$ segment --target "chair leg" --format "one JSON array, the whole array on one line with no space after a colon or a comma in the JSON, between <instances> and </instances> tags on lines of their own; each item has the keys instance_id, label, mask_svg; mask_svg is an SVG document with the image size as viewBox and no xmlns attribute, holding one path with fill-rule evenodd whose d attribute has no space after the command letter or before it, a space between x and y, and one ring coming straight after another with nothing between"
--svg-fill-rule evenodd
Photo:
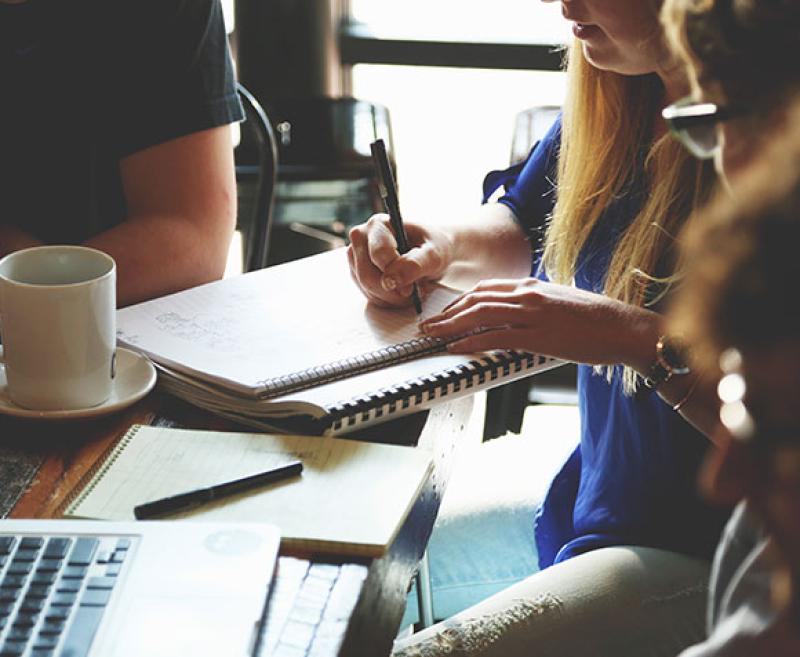
<instances>
[{"instance_id":1,"label":"chair leg","mask_svg":"<svg viewBox=\"0 0 800 657\"><path fill-rule=\"evenodd\" d=\"M425 551L420 561L416 576L417 598L420 623L422 629L430 626L434 623L432 594L428 556L427 550Z\"/></svg>"},{"instance_id":2,"label":"chair leg","mask_svg":"<svg viewBox=\"0 0 800 657\"><path fill-rule=\"evenodd\" d=\"M508 383L488 391L487 395L485 423L484 428L484 441L501 436L508 432L520 433L524 412L528 402L528 395L531 385L530 377Z\"/></svg>"}]
</instances>

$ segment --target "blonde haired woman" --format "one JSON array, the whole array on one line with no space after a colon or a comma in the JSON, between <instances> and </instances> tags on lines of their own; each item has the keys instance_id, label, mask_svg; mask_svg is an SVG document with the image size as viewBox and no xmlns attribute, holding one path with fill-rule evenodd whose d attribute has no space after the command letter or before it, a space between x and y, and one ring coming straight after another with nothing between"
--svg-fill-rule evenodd
<instances>
[{"instance_id":1,"label":"blonde haired woman","mask_svg":"<svg viewBox=\"0 0 800 657\"><path fill-rule=\"evenodd\" d=\"M475 220L446 228L407 222L412 251L399 257L386 217L379 214L351 232L350 261L354 278L368 297L379 304L408 305L411 282L468 273L481 282L422 328L431 335L454 336L481 327L489 329L451 344L452 351L470 352L507 347L545 353L580 363L581 443L553 481L536 520L535 533L542 572L395 647L397 655L447 655L672 656L701 635L708 566L724 517L704 506L695 493L695 475L708 441L680 416L685 413L698 427L710 426L714 409L682 366L680 351L664 332L659 312L673 268L675 235L705 191L710 173L668 138L659 119L661 109L689 91L680 66L673 60L661 35L656 0L562 0L563 14L573 23L576 40L569 57L569 93L563 115L519 170L505 180L505 193L497 203L483 205ZM544 231L543 254L537 237Z\"/></svg>"}]
</instances>

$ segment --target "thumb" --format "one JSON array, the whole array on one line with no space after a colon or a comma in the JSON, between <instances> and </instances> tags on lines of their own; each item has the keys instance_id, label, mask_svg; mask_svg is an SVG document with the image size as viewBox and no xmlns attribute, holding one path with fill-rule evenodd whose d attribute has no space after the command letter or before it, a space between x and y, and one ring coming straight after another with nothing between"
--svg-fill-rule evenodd
<instances>
[{"instance_id":1,"label":"thumb","mask_svg":"<svg viewBox=\"0 0 800 657\"><path fill-rule=\"evenodd\" d=\"M448 264L440 249L430 242L426 242L410 250L405 254L399 257L386 268L384 276L388 283L396 288L402 288L425 279L434 280L441 278Z\"/></svg>"}]
</instances>

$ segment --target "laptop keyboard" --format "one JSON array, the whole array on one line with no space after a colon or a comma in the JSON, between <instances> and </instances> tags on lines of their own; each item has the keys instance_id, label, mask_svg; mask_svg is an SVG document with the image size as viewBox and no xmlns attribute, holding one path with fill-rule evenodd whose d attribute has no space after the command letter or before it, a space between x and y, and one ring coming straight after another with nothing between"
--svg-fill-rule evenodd
<instances>
[{"instance_id":1,"label":"laptop keyboard","mask_svg":"<svg viewBox=\"0 0 800 657\"><path fill-rule=\"evenodd\" d=\"M333 565L316 563L312 564L305 560L283 557L279 561L277 573L270 599L266 625L263 630L261 649L256 657L331 657L337 654L345 635L349 619L359 597L367 572L367 567L355 564Z\"/></svg>"},{"instance_id":2,"label":"laptop keyboard","mask_svg":"<svg viewBox=\"0 0 800 657\"><path fill-rule=\"evenodd\" d=\"M18 536L0 535L0 657L49 657L57 655L80 657L87 655L108 603L122 567L134 539L114 536Z\"/></svg>"}]
</instances>

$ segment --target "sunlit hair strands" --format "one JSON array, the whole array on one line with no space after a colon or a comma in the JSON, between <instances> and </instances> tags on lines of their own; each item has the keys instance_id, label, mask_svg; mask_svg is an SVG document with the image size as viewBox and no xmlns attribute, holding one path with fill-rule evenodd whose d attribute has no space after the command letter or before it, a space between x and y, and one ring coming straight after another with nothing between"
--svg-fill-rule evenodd
<instances>
[{"instance_id":1,"label":"sunlit hair strands","mask_svg":"<svg viewBox=\"0 0 800 657\"><path fill-rule=\"evenodd\" d=\"M562 140L558 168L558 197L544 247L545 268L551 280L567 284L573 281L578 256L595 226L614 199L630 189L644 161L645 176L644 193L640 210L620 239L610 261L604 292L610 297L639 306L651 305L663 295L671 274L678 233L693 209L701 203L713 181L713 172L708 165L698 162L666 134L656 137L656 120L665 101L663 84L657 75L626 76L596 68L587 61L579 44L573 44L568 56L569 88L563 114ZM636 390L639 377L627 367L623 373L625 390L630 393ZM660 3L653 3L653 11L656 16Z\"/></svg>"}]
</instances>

